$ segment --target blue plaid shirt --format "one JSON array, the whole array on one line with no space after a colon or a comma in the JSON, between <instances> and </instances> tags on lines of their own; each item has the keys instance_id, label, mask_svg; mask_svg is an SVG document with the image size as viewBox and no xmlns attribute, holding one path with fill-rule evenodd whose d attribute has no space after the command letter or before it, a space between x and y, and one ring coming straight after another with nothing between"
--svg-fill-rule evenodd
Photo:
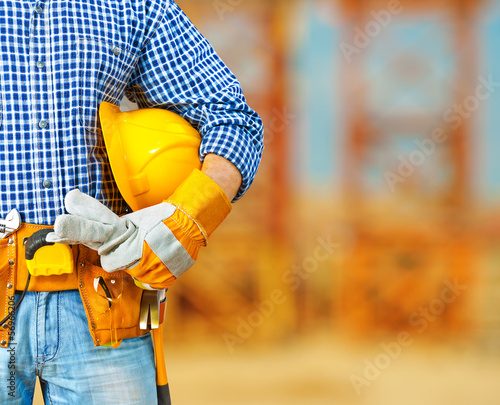
<instances>
[{"instance_id":1,"label":"blue plaid shirt","mask_svg":"<svg viewBox=\"0 0 500 405\"><path fill-rule=\"evenodd\" d=\"M182 115L198 129L202 137L200 155L202 159L208 153L215 153L233 162L242 174L243 182L236 199L241 197L252 182L262 153L262 124L255 112L248 107L237 80L219 58L207 41L197 30L174 2L165 0L72 0L0 1L0 34L2 63L0 69L0 178L2 219L13 207L18 209L25 223L52 224L57 215L64 212L64 195L74 187L96 198L117 213L125 212L127 207L120 195L111 174L98 119L98 106L104 100L118 105L125 95L141 108L154 107L169 109Z\"/></svg>"}]
</instances>

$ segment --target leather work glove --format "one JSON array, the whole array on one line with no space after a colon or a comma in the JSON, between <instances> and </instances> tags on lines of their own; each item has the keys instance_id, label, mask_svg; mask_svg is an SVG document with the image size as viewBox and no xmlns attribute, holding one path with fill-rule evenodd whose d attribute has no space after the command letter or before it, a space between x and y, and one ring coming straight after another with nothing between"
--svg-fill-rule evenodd
<instances>
[{"instance_id":1,"label":"leather work glove","mask_svg":"<svg viewBox=\"0 0 500 405\"><path fill-rule=\"evenodd\" d=\"M212 180L199 170L194 170L190 175L165 202L119 217L97 200L75 189L69 192L65 198L65 207L68 213L57 217L54 226L54 232L47 235L46 241L68 244L81 244L98 251L103 269L109 272L125 270L145 288L161 289L169 287L180 275L194 264L200 247L205 246L209 237L231 211L231 205L224 191Z\"/></svg>"}]
</instances>

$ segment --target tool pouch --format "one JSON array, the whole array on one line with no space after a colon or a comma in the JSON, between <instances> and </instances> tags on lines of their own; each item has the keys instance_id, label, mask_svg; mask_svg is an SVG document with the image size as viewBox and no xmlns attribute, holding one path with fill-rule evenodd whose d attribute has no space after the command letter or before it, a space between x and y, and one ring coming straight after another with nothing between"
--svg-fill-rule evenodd
<instances>
[{"instance_id":1,"label":"tool pouch","mask_svg":"<svg viewBox=\"0 0 500 405\"><path fill-rule=\"evenodd\" d=\"M151 328L142 331L139 326L139 318L142 294L142 289L136 286L132 277L123 271L108 273L101 268L99 256L97 252L81 245L73 245L72 254L74 262L74 270L69 274L65 274L46 276L32 276L29 287L29 291L54 291L69 290L78 288L86 311L90 333L96 346L108 345L117 346L123 339L137 337L148 332ZM0 239L0 319L4 319L13 307L12 298L16 290L21 292L26 285L28 270L26 265L24 239L41 229L50 227L27 224L23 224L19 230L8 238ZM7 347L11 338L10 319L0 329L0 347Z\"/></svg>"},{"instance_id":2,"label":"tool pouch","mask_svg":"<svg viewBox=\"0 0 500 405\"><path fill-rule=\"evenodd\" d=\"M143 290L135 285L133 278L127 273L123 271L117 271L110 273L104 271L100 265L99 255L95 251L81 246L78 262L78 269L79 289L86 312L90 331L96 346L108 345L116 348L123 339L136 337L146 333L150 330L140 330L139 323L140 306Z\"/></svg>"}]
</instances>

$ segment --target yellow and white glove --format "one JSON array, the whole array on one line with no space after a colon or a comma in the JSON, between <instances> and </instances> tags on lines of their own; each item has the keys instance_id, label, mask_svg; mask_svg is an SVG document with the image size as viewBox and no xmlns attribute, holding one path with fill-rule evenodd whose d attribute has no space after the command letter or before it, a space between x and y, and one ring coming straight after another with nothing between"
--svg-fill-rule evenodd
<instances>
[{"instance_id":1,"label":"yellow and white glove","mask_svg":"<svg viewBox=\"0 0 500 405\"><path fill-rule=\"evenodd\" d=\"M54 226L54 232L47 235L46 241L69 244L82 244L99 252L103 269L107 271L126 270L144 288L162 289L170 286L183 273L194 264L200 247L205 246L210 235L218 227L231 211L231 204L223 190L211 179L199 170L194 170L168 200L159 204L119 217L101 203L76 189L69 192L65 198L65 207L68 213L57 217Z\"/></svg>"}]
</instances>

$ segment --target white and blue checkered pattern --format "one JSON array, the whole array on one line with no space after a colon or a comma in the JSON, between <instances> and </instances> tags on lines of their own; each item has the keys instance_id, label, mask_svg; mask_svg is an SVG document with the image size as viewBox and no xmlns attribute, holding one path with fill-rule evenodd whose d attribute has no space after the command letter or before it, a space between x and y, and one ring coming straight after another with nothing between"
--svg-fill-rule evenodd
<instances>
[{"instance_id":1,"label":"white and blue checkered pattern","mask_svg":"<svg viewBox=\"0 0 500 405\"><path fill-rule=\"evenodd\" d=\"M155 107L173 110L186 118L201 132L200 158L210 153L219 154L235 164L242 173L243 183L236 198L241 197L252 182L260 161L263 145L261 119L248 106L236 79L197 30L174 2L163 0L72 0L0 1L0 36L1 56L0 77L0 170L1 216L5 216L13 207L18 209L25 223L52 224L58 214L64 213L63 200L66 193L75 187L96 198L117 213L124 213L127 208L116 187L111 174L97 116L98 106L104 100L118 105L124 94L141 108Z\"/></svg>"}]
</instances>

